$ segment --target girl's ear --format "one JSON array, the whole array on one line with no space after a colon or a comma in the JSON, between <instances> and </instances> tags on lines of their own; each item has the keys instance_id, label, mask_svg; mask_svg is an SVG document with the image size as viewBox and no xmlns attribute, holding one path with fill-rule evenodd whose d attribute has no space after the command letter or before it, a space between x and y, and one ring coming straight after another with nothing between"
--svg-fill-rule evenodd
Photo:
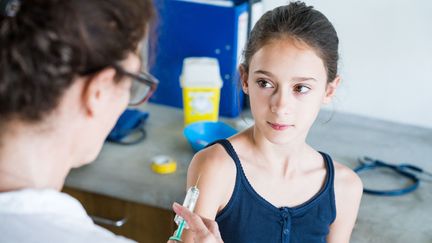
<instances>
[{"instance_id":1,"label":"girl's ear","mask_svg":"<svg viewBox=\"0 0 432 243\"><path fill-rule=\"evenodd\" d=\"M248 94L248 74L244 65L240 63L239 68L240 77L242 88L245 94Z\"/></svg>"},{"instance_id":2,"label":"girl's ear","mask_svg":"<svg viewBox=\"0 0 432 243\"><path fill-rule=\"evenodd\" d=\"M330 103L335 94L338 87L341 81L341 79L339 75L337 75L335 79L331 82L327 84L326 91L323 101L324 104L326 104Z\"/></svg>"}]
</instances>

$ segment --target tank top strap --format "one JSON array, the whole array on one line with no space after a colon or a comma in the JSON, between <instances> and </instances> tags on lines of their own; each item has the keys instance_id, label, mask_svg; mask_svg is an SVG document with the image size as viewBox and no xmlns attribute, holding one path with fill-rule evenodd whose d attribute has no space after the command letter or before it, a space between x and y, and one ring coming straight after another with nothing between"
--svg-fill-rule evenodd
<instances>
[{"instance_id":1,"label":"tank top strap","mask_svg":"<svg viewBox=\"0 0 432 243\"><path fill-rule=\"evenodd\" d=\"M323 152L319 151L320 153L323 157L326 164L327 172L328 176L327 187L329 188L325 189L328 191L329 195L331 211L331 222L335 221L336 215L336 204L334 188L334 179L335 171L333 161L331 157L327 154Z\"/></svg>"},{"instance_id":2,"label":"tank top strap","mask_svg":"<svg viewBox=\"0 0 432 243\"><path fill-rule=\"evenodd\" d=\"M323 152L319 151L319 153L323 156L324 160L327 170L328 182L328 186L333 187L334 183L334 174L335 174L333 161L331 157L327 154Z\"/></svg>"}]
</instances>

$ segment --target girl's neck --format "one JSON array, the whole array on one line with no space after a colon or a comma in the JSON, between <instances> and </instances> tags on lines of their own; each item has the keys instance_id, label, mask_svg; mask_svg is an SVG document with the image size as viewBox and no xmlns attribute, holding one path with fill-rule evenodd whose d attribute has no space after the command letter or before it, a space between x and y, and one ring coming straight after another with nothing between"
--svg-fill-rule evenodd
<instances>
[{"instance_id":1,"label":"girl's neck","mask_svg":"<svg viewBox=\"0 0 432 243\"><path fill-rule=\"evenodd\" d=\"M262 135L258 129L254 128L249 131L249 135L253 148L253 154L252 158L254 158L256 163L265 164L266 168L278 175L286 177L306 169L307 165L305 162L306 158L314 151L309 145L307 145L304 139L293 140L292 142L284 144L274 144Z\"/></svg>"}]
</instances>

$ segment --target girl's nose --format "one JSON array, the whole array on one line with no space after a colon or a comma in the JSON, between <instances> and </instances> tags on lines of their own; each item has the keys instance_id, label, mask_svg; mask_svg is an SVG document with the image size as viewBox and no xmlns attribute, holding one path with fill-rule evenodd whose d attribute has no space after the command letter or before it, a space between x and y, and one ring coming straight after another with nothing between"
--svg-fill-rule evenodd
<instances>
[{"instance_id":1,"label":"girl's nose","mask_svg":"<svg viewBox=\"0 0 432 243\"><path fill-rule=\"evenodd\" d=\"M294 97L291 91L289 90L279 90L273 94L271 98L271 104L270 108L271 112L275 113L279 115L286 115L292 113L292 112L294 105L294 101L295 103Z\"/></svg>"}]
</instances>

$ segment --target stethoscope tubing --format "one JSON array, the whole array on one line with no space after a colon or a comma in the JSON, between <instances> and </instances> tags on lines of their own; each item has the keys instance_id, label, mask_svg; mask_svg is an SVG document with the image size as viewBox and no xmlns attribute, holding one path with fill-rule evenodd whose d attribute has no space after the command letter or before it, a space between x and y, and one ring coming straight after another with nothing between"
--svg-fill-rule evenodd
<instances>
[{"instance_id":1,"label":"stethoscope tubing","mask_svg":"<svg viewBox=\"0 0 432 243\"><path fill-rule=\"evenodd\" d=\"M422 173L424 171L418 167L413 165L405 164L395 165L386 163L378 160L374 160L368 157L360 158L360 165L353 170L358 174L362 172L375 169L380 167L383 168L387 168L391 169L402 176L411 180L412 182L410 185L404 188L391 190L376 190L365 188L363 190L365 193L374 195L383 196L399 196L404 195L413 191L417 189L420 183L420 179L414 174L407 171L408 169L413 171Z\"/></svg>"}]
</instances>

